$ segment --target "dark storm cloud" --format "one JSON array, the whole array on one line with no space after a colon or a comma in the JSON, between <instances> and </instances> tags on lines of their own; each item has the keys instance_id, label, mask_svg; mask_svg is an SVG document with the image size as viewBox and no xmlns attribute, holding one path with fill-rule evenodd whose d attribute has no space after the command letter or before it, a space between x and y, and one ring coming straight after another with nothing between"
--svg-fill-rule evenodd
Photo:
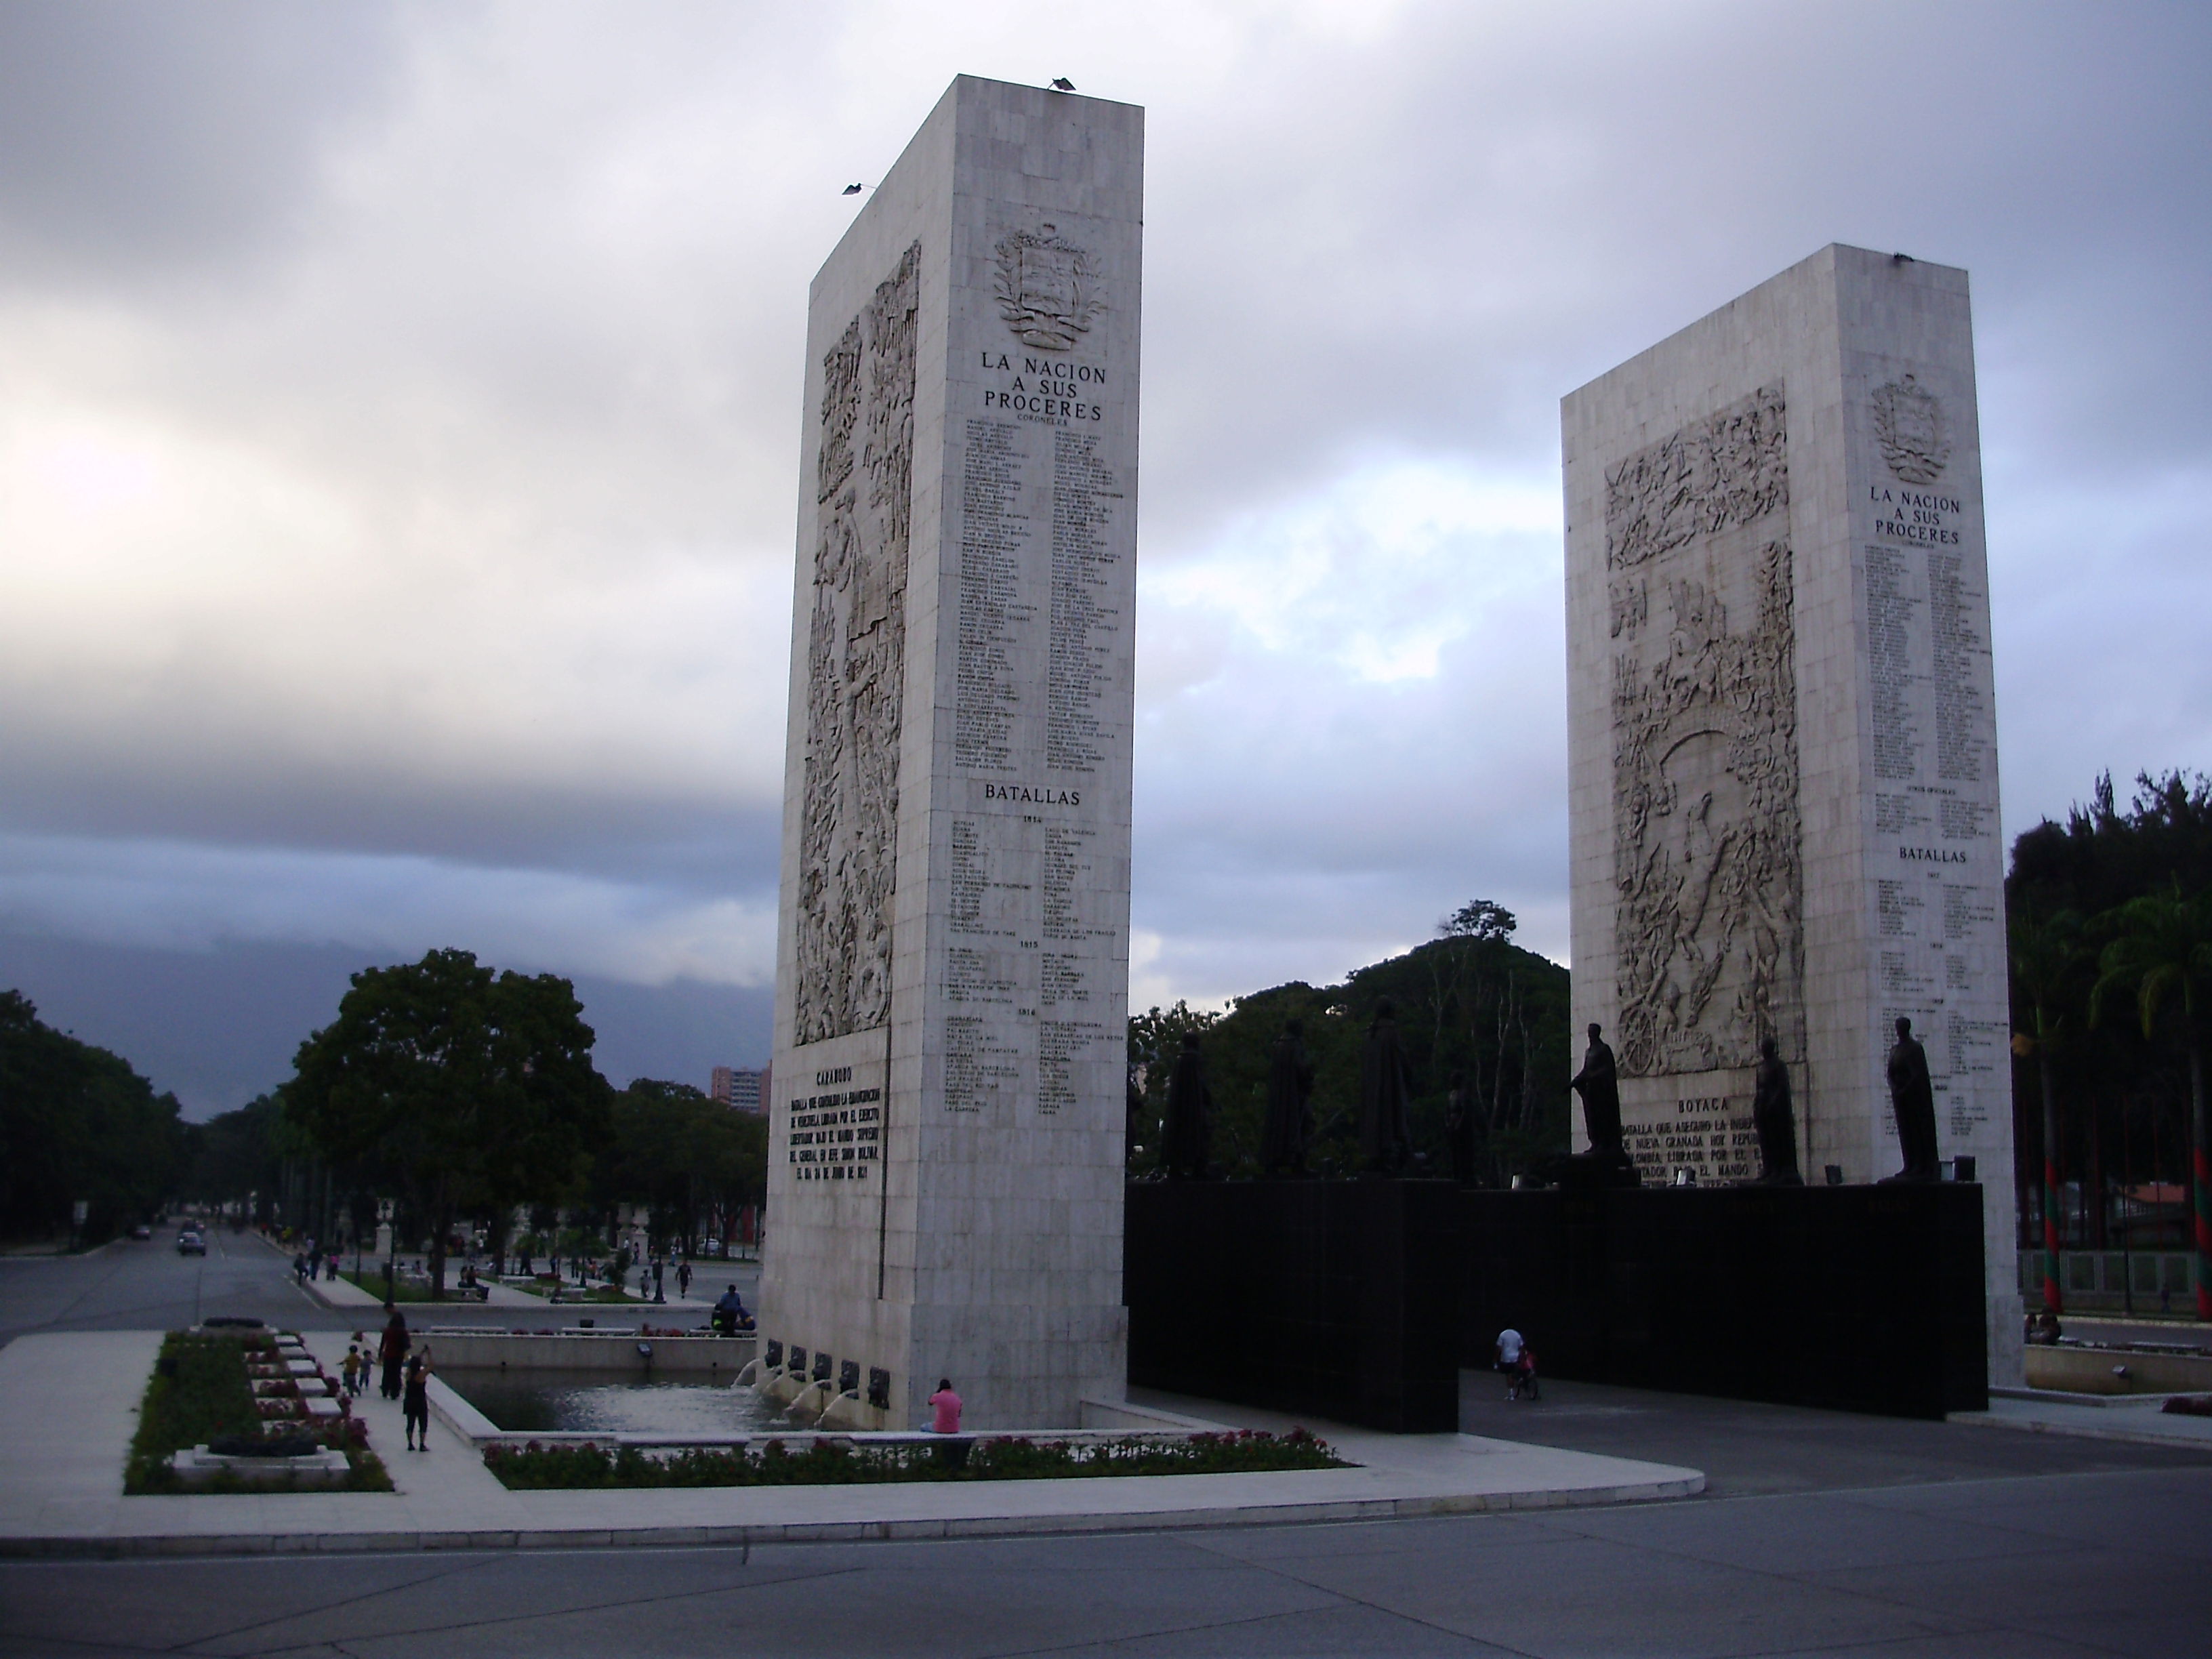
<instances>
[{"instance_id":1,"label":"dark storm cloud","mask_svg":"<svg viewBox=\"0 0 2212 1659\"><path fill-rule=\"evenodd\" d=\"M2204 82L2212 16L2191 8L1914 5L1425 9L1395 31L1387 85L1345 85L1314 120L1290 120L1279 88L1244 76L1204 111L1171 106L1153 111L1148 222L1148 432L1163 456L1203 456L1203 465L1154 465L1147 477L1149 527L1167 534L1380 443L1422 453L1471 449L1538 464L1556 459L1558 397L1832 240L1901 250L1972 270L1984 342L2036 327L2035 357L2060 378L2033 400L2041 423L2095 421L2093 454L2157 410L2156 450L2201 454L2212 342L2212 222L2181 204L2208 178Z\"/></svg>"},{"instance_id":2,"label":"dark storm cloud","mask_svg":"<svg viewBox=\"0 0 2212 1659\"><path fill-rule=\"evenodd\" d=\"M403 45L391 7L346 0L308 5L271 0L12 0L0 9L0 245L20 281L25 266L46 276L133 282L223 260L270 237L295 231L313 198L325 143L388 94Z\"/></svg>"},{"instance_id":3,"label":"dark storm cloud","mask_svg":"<svg viewBox=\"0 0 2212 1659\"><path fill-rule=\"evenodd\" d=\"M1164 4L1062 15L1016 3L769 9L657 5L0 7L0 923L143 948L239 939L411 951L459 939L501 958L636 979L765 980L770 968L805 284L853 211L837 187L881 173L954 72L1035 78L1040 61L1149 112L1134 945L1139 1001L1339 975L1478 895L1506 902L1538 949L1566 952L1558 398L1832 240L1967 266L1975 291L2008 828L2063 808L2100 769L2212 763L2212 666L2197 635L2212 597L2200 526L2212 511L2212 145L2205 143L2212 15L2185 6Z\"/></svg>"},{"instance_id":4,"label":"dark storm cloud","mask_svg":"<svg viewBox=\"0 0 2212 1659\"><path fill-rule=\"evenodd\" d=\"M204 751L155 742L134 750L107 747L88 757L0 717L0 763L9 784L0 800L0 833L120 838L174 838L231 847L264 846L343 854L437 857L491 866L565 871L605 879L657 882L703 892L756 890L775 881L780 804L730 798L704 776L653 792L611 785L605 777L533 780L453 777L394 763L370 770L343 757Z\"/></svg>"}]
</instances>

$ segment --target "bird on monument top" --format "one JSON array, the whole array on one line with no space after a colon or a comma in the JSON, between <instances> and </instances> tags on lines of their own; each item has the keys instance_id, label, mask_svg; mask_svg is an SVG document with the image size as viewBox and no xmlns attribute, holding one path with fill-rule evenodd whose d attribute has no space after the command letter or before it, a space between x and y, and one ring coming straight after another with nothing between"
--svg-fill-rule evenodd
<instances>
[{"instance_id":1,"label":"bird on monument top","mask_svg":"<svg viewBox=\"0 0 2212 1659\"><path fill-rule=\"evenodd\" d=\"M1073 82L1063 76L1055 78L1049 82L1050 89L1064 93L1076 90Z\"/></svg>"},{"instance_id":2,"label":"bird on monument top","mask_svg":"<svg viewBox=\"0 0 2212 1659\"><path fill-rule=\"evenodd\" d=\"M841 193L848 197L861 193L865 187L864 184L856 182L844 186Z\"/></svg>"}]
</instances>

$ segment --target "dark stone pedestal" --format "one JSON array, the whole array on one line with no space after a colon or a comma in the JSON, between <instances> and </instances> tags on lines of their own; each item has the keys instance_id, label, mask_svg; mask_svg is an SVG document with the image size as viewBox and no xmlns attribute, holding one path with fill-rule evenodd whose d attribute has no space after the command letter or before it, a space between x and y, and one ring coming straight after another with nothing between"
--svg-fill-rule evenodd
<instances>
[{"instance_id":1,"label":"dark stone pedestal","mask_svg":"<svg viewBox=\"0 0 2212 1659\"><path fill-rule=\"evenodd\" d=\"M1130 1383L1398 1432L1455 1431L1458 1425L1458 1288L1462 1272L1460 1190L1446 1182L1381 1179L1131 1183L1127 1191L1124 1294L1129 1314Z\"/></svg>"},{"instance_id":2,"label":"dark stone pedestal","mask_svg":"<svg viewBox=\"0 0 2212 1659\"><path fill-rule=\"evenodd\" d=\"M1510 1325L1530 1340L1544 1376L1744 1399L1918 1417L1987 1408L1987 1378L1981 1190L1977 1185L1825 1188L1728 1188L1462 1193L1465 1363L1488 1366L1497 1332Z\"/></svg>"},{"instance_id":3,"label":"dark stone pedestal","mask_svg":"<svg viewBox=\"0 0 2212 1659\"><path fill-rule=\"evenodd\" d=\"M1540 1182L1570 1193L1638 1188L1642 1182L1636 1165L1626 1152L1587 1152L1580 1154L1555 1156L1540 1161L1534 1172Z\"/></svg>"}]
</instances>

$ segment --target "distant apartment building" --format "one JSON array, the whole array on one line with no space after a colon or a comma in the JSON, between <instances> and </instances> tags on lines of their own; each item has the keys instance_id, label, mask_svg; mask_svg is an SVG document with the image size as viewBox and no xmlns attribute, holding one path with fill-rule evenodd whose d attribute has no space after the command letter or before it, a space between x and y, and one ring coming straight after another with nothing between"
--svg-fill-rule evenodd
<instances>
[{"instance_id":1,"label":"distant apartment building","mask_svg":"<svg viewBox=\"0 0 2212 1659\"><path fill-rule=\"evenodd\" d=\"M736 1110L757 1114L763 1110L764 1072L717 1066L713 1069L710 1092L712 1098Z\"/></svg>"}]
</instances>

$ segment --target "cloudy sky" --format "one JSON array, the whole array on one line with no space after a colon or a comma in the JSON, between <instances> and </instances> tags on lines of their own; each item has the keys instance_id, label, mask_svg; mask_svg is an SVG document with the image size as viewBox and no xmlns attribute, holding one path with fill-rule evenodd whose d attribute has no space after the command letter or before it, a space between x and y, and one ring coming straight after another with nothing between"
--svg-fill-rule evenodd
<instances>
[{"instance_id":1,"label":"cloudy sky","mask_svg":"<svg viewBox=\"0 0 2212 1659\"><path fill-rule=\"evenodd\" d=\"M2212 765L2212 14L2198 4L1200 4L322 3L10 0L0 11L0 976L209 1111L267 1085L358 964L459 944L498 963L578 975L617 1075L765 1057L806 283L854 210L841 185L879 176L956 72L1077 86L1149 111L1133 1000L1215 999L1296 977L1320 981L1429 936L1441 915L1480 894L1520 914L1524 943L1567 957L1559 397L1832 240L1968 267L1976 302L2007 830L2083 798L2097 771Z\"/></svg>"}]
</instances>

